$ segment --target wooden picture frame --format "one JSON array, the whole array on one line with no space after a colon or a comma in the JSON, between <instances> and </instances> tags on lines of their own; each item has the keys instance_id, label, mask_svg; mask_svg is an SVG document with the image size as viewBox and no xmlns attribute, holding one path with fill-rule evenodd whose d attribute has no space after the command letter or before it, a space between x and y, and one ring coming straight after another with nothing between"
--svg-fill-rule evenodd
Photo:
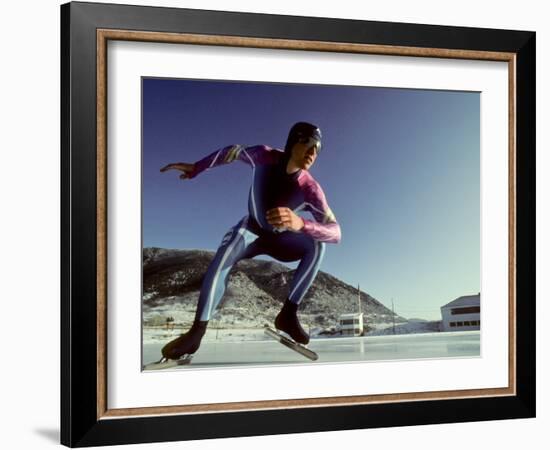
<instances>
[{"instance_id":1,"label":"wooden picture frame","mask_svg":"<svg viewBox=\"0 0 550 450\"><path fill-rule=\"evenodd\" d=\"M259 14L71 2L61 6L61 205L61 443L72 447L337 430L379 427L535 417L535 36L533 32ZM332 397L170 406L114 410L107 403L107 309L106 305L107 249L107 123L106 110L107 88L107 44L109 40L281 49L476 60L505 61L509 71L508 189L509 321L509 384L504 388L338 397Z\"/></svg>"}]
</instances>

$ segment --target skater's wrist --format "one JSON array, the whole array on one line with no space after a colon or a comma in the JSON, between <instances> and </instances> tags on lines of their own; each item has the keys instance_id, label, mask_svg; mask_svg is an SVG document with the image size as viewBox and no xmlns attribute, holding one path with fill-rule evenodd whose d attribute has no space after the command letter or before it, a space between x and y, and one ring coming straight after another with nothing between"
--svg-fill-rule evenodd
<instances>
[{"instance_id":1,"label":"skater's wrist","mask_svg":"<svg viewBox=\"0 0 550 450\"><path fill-rule=\"evenodd\" d=\"M302 232L307 233L311 231L312 227L311 221L310 221L306 219L302 219L303 226L302 227L300 230Z\"/></svg>"},{"instance_id":2,"label":"skater's wrist","mask_svg":"<svg viewBox=\"0 0 550 450\"><path fill-rule=\"evenodd\" d=\"M302 230L304 226L304 221L302 217L296 214L290 209L288 209L288 211L291 217L290 220L290 228L293 230L298 232Z\"/></svg>"}]
</instances>

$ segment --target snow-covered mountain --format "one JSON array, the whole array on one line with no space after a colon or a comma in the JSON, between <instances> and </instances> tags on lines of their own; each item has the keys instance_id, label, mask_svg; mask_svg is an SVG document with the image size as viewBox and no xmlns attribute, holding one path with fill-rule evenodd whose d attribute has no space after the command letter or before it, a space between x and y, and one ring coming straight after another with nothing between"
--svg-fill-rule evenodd
<instances>
[{"instance_id":1,"label":"snow-covered mountain","mask_svg":"<svg viewBox=\"0 0 550 450\"><path fill-rule=\"evenodd\" d=\"M410 319L406 322L402 323L396 323L394 327L393 324L374 324L366 334L370 336L379 335L389 335L396 334L394 335L407 334L426 333L441 332L441 321L433 321L414 319Z\"/></svg>"},{"instance_id":2,"label":"snow-covered mountain","mask_svg":"<svg viewBox=\"0 0 550 450\"><path fill-rule=\"evenodd\" d=\"M176 326L188 326L193 320L196 306L203 277L215 253L209 251L164 249L151 247L143 250L143 321L145 325L163 325L168 317L172 317ZM265 323L272 323L285 299L294 270L276 262L255 259L239 261L233 268L229 278L228 287L218 311L212 318L218 328L253 328L260 327ZM299 311L300 320L303 325L318 329L328 329L337 326L339 314L358 312L358 292L356 287L350 285L323 271L319 271L315 280L302 302ZM373 330L392 322L392 312L378 301L365 292L361 292L361 305L367 324L367 330ZM408 320L396 315L395 320L396 325L403 324Z\"/></svg>"}]
</instances>

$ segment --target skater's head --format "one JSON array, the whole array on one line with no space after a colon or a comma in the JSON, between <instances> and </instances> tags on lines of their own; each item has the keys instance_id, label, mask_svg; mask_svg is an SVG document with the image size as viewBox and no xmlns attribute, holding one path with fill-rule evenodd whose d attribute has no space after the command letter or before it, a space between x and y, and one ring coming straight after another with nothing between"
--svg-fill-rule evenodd
<instances>
[{"instance_id":1,"label":"skater's head","mask_svg":"<svg viewBox=\"0 0 550 450\"><path fill-rule=\"evenodd\" d=\"M289 133L285 147L285 159L288 165L298 169L309 169L315 161L321 147L321 132L319 128L311 123L303 122L297 122L292 127Z\"/></svg>"}]
</instances>

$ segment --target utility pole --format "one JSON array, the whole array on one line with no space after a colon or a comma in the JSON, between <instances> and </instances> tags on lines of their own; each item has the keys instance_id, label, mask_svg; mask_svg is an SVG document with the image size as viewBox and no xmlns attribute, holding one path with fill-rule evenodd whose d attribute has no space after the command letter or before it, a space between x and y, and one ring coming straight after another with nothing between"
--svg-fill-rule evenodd
<instances>
[{"instance_id":1,"label":"utility pole","mask_svg":"<svg viewBox=\"0 0 550 450\"><path fill-rule=\"evenodd\" d=\"M359 313L359 317L363 320L363 324L361 334L363 335L365 331L366 327L366 313L364 317L362 317L362 312L361 295L360 286L358 283L358 301Z\"/></svg>"},{"instance_id":2,"label":"utility pole","mask_svg":"<svg viewBox=\"0 0 550 450\"><path fill-rule=\"evenodd\" d=\"M392 315L393 329L393 333L395 336L395 319L394 306L393 297L392 299Z\"/></svg>"},{"instance_id":3,"label":"utility pole","mask_svg":"<svg viewBox=\"0 0 550 450\"><path fill-rule=\"evenodd\" d=\"M360 286L358 283L358 306L359 314L361 314L362 310L361 299L360 290Z\"/></svg>"}]
</instances>

